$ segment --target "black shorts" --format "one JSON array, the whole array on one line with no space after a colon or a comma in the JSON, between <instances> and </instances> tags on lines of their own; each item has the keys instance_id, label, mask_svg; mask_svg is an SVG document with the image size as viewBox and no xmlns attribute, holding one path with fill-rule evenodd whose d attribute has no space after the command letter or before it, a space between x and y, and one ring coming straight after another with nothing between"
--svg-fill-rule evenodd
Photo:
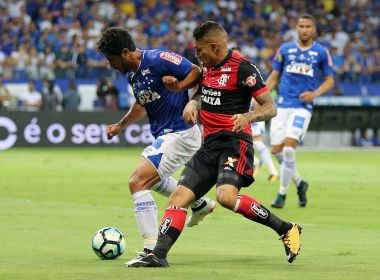
<instances>
[{"instance_id":1,"label":"black shorts","mask_svg":"<svg viewBox=\"0 0 380 280\"><path fill-rule=\"evenodd\" d=\"M243 139L229 135L223 134L219 134L205 141L201 147L186 165L179 179L179 185L183 185L193 191L197 199L203 196L216 184L217 187L221 185L228 184L234 185L237 188L248 187L254 180L252 175L253 171L253 146L252 141L247 141Z\"/></svg>"}]
</instances>

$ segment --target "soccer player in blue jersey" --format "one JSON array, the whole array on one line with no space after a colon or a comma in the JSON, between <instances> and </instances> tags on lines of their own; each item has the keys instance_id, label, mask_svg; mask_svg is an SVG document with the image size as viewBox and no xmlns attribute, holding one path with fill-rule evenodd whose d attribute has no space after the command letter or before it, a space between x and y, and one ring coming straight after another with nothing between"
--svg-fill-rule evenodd
<instances>
[{"instance_id":1,"label":"soccer player in blue jersey","mask_svg":"<svg viewBox=\"0 0 380 280\"><path fill-rule=\"evenodd\" d=\"M331 58L327 50L314 40L316 33L316 23L314 18L308 14L304 14L299 17L297 24L298 40L281 45L275 57L273 66L273 70L267 80L267 84L270 89L275 88L280 81L279 92L276 102L278 109L278 113L276 117L271 120L270 135L272 148L272 152L281 164L280 177L280 188L276 199L272 202L271 206L277 208L282 208L284 205L289 184L292 178L297 187L298 198L300 207L305 207L307 202L306 193L309 184L301 178L296 168L296 148L300 142L304 139L312 115L313 101L315 98L329 91L334 85L333 72Z\"/></svg>"},{"instance_id":2,"label":"soccer player in blue jersey","mask_svg":"<svg viewBox=\"0 0 380 280\"><path fill-rule=\"evenodd\" d=\"M151 189L168 197L177 187L177 182L171 175L187 162L199 148L201 144L201 133L197 125L186 124L182 116L184 108L190 99L187 90L197 85L201 77L201 69L178 54L169 51L153 50L141 50L137 48L128 31L122 28L113 27L104 31L98 43L98 50L103 53L112 68L117 70L126 75L135 95L136 101L128 112L118 123L107 126L107 134L109 139L120 133L125 127L141 118L147 114L149 120L151 132L155 139L153 143L143 151L141 159L129 180L129 186L135 205L135 215L141 234L144 239L144 252L141 252L137 259L152 250L156 244L158 232L157 209L156 204L149 190ZM193 214L187 222L187 226L194 226L206 215L214 210L215 202L206 198L201 198L192 204Z\"/></svg>"}]
</instances>

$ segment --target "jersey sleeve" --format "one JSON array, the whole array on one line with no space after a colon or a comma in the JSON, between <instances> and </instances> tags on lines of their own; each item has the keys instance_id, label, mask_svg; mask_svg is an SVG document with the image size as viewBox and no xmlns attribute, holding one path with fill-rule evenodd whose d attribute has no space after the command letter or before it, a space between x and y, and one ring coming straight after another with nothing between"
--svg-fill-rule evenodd
<instances>
[{"instance_id":1,"label":"jersey sleeve","mask_svg":"<svg viewBox=\"0 0 380 280\"><path fill-rule=\"evenodd\" d=\"M246 92L250 94L254 97L255 97L268 90L268 89L256 65L247 61L243 61L240 65L238 71L237 77L238 81L238 86Z\"/></svg>"},{"instance_id":2,"label":"jersey sleeve","mask_svg":"<svg viewBox=\"0 0 380 280\"><path fill-rule=\"evenodd\" d=\"M163 51L158 55L157 64L161 67L163 75L164 76L168 75L176 77L179 81L182 81L191 70L192 68L192 63L188 60L180 55L173 52L167 51Z\"/></svg>"},{"instance_id":3,"label":"jersey sleeve","mask_svg":"<svg viewBox=\"0 0 380 280\"><path fill-rule=\"evenodd\" d=\"M284 64L284 60L282 52L282 47L279 47L277 51L274 58L273 63L273 69L279 72L282 72Z\"/></svg>"},{"instance_id":4,"label":"jersey sleeve","mask_svg":"<svg viewBox=\"0 0 380 280\"><path fill-rule=\"evenodd\" d=\"M322 58L320 64L322 72L322 76L325 77L334 75L333 74L333 66L331 57L329 52L327 49L323 48L322 54Z\"/></svg>"}]
</instances>

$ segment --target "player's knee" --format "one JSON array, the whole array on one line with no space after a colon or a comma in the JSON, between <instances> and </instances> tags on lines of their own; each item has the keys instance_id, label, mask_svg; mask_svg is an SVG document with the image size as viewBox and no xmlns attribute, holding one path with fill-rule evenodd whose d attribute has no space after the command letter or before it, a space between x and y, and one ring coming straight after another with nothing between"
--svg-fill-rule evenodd
<instances>
[{"instance_id":1,"label":"player's knee","mask_svg":"<svg viewBox=\"0 0 380 280\"><path fill-rule=\"evenodd\" d=\"M296 152L294 148L289 146L285 146L283 149L283 155L284 161L290 162L288 161L294 161L295 159L295 152Z\"/></svg>"},{"instance_id":2,"label":"player's knee","mask_svg":"<svg viewBox=\"0 0 380 280\"><path fill-rule=\"evenodd\" d=\"M271 153L274 155L278 154L282 152L282 147L280 146L273 146L271 149Z\"/></svg>"},{"instance_id":3,"label":"player's knee","mask_svg":"<svg viewBox=\"0 0 380 280\"><path fill-rule=\"evenodd\" d=\"M218 203L224 207L229 209L233 209L236 203L236 196L233 195L229 192L223 188L219 188L221 187L217 188L216 199Z\"/></svg>"},{"instance_id":4,"label":"player's knee","mask_svg":"<svg viewBox=\"0 0 380 280\"><path fill-rule=\"evenodd\" d=\"M130 178L128 183L130 191L132 194L143 190L150 189L150 185L149 187L145 186L144 181L140 178L137 176L132 175Z\"/></svg>"}]
</instances>

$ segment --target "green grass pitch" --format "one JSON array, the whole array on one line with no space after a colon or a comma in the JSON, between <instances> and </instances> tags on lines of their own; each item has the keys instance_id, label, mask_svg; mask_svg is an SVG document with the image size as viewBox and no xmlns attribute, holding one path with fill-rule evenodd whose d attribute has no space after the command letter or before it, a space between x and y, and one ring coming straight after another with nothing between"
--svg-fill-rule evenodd
<instances>
[{"instance_id":1,"label":"green grass pitch","mask_svg":"<svg viewBox=\"0 0 380 280\"><path fill-rule=\"evenodd\" d=\"M127 185L128 179L138 160L141 149L35 149L16 149L0 152L0 279L93 279L309 279L379 279L380 249L380 167L380 150L335 152L303 151L298 152L298 167L301 173L310 183L308 206L304 209L298 208L295 186L291 187L285 208L273 212L285 219L299 222L303 227L301 254L293 264L287 264L282 244L274 232L267 228L249 221L218 206L215 213L206 218L199 226L185 229L169 255L170 269L127 269L123 263L135 256L135 250L142 250L142 243L134 218L133 205ZM125 234L127 244L125 253L118 260L102 261L96 257L90 246L92 236L100 228L109 225L118 228ZM268 206L275 196L279 184L266 182L267 171L263 170L251 188L242 190ZM159 209L159 219L162 215L166 199L154 193ZM214 188L207 196L215 198Z\"/></svg>"}]
</instances>

